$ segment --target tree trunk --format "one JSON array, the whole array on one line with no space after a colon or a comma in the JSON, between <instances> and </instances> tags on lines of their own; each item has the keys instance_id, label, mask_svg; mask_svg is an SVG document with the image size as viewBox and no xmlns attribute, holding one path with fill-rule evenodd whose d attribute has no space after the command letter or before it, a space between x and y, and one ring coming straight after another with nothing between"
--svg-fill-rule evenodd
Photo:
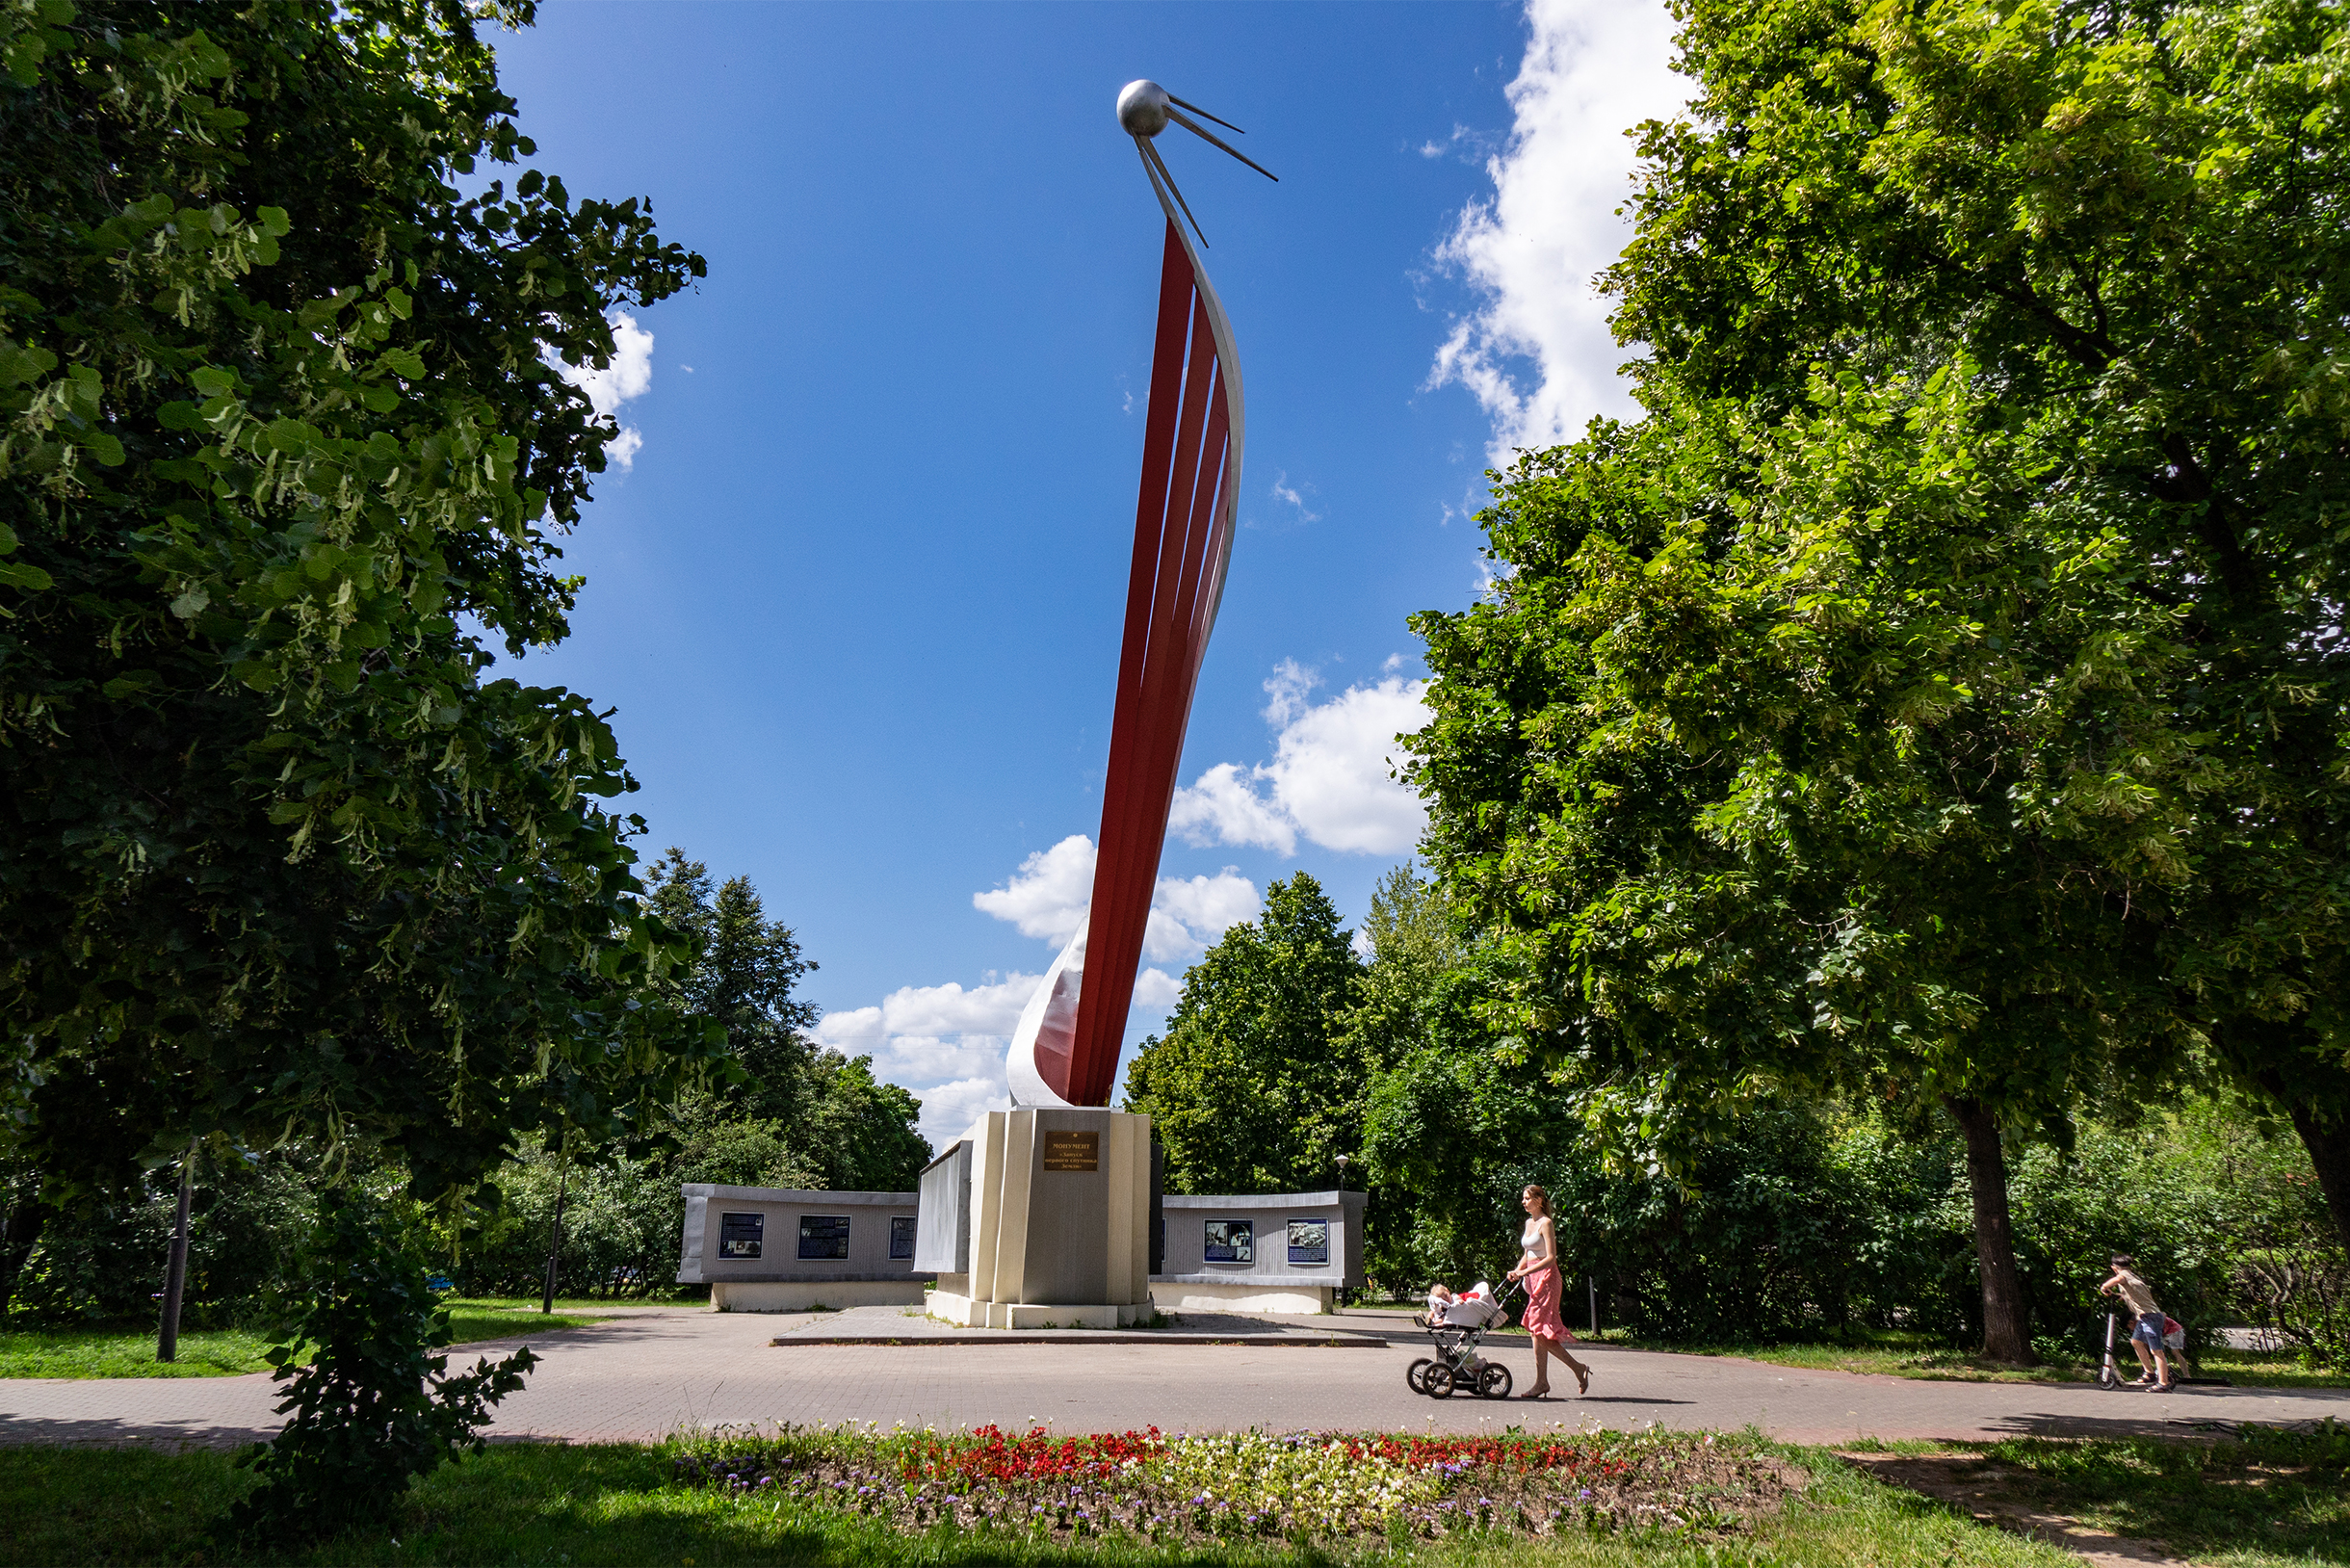
<instances>
[{"instance_id":1,"label":"tree trunk","mask_svg":"<svg viewBox=\"0 0 2350 1568\"><path fill-rule=\"evenodd\" d=\"M1963 1133L1966 1141L1984 1314L1983 1356L1994 1361L2024 1365L2035 1360L2028 1334L2028 1317L2016 1260L2005 1165L1998 1120L1979 1100L1945 1096L1945 1104Z\"/></svg>"},{"instance_id":2,"label":"tree trunk","mask_svg":"<svg viewBox=\"0 0 2350 1568\"><path fill-rule=\"evenodd\" d=\"M2323 1123L2310 1107L2279 1093L2278 1099L2286 1106L2296 1130L2309 1156L2341 1241L2350 1246L2350 1117Z\"/></svg>"},{"instance_id":3,"label":"tree trunk","mask_svg":"<svg viewBox=\"0 0 2350 1568\"><path fill-rule=\"evenodd\" d=\"M169 1252L157 1357L159 1364L175 1362L177 1337L184 1295L192 1193L192 1173L196 1150L193 1143L183 1158L174 1226Z\"/></svg>"},{"instance_id":4,"label":"tree trunk","mask_svg":"<svg viewBox=\"0 0 2350 1568\"><path fill-rule=\"evenodd\" d=\"M0 1228L0 1313L4 1313L13 1299L13 1290L43 1228L46 1212L36 1198L27 1198L7 1215L4 1228Z\"/></svg>"},{"instance_id":5,"label":"tree trunk","mask_svg":"<svg viewBox=\"0 0 2350 1568\"><path fill-rule=\"evenodd\" d=\"M553 1216L542 1303L542 1315L551 1314L558 1287L559 1261L561 1244L564 1204L567 1188L568 1163L566 1151L565 1163L559 1175L559 1189Z\"/></svg>"}]
</instances>

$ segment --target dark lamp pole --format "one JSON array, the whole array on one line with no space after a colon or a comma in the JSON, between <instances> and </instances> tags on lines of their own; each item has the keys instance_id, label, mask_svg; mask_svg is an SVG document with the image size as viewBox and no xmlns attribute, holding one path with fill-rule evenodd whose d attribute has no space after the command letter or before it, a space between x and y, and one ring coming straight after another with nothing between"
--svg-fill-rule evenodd
<instances>
[{"instance_id":1,"label":"dark lamp pole","mask_svg":"<svg viewBox=\"0 0 2350 1568\"><path fill-rule=\"evenodd\" d=\"M1338 1176L1338 1189L1343 1199L1345 1176L1350 1160L1347 1155L1340 1154L1334 1158ZM1347 1306L1348 1288L1342 1279L1338 1292L1340 1307ZM1343 1204L1342 1202L1342 1223L1344 1222Z\"/></svg>"}]
</instances>

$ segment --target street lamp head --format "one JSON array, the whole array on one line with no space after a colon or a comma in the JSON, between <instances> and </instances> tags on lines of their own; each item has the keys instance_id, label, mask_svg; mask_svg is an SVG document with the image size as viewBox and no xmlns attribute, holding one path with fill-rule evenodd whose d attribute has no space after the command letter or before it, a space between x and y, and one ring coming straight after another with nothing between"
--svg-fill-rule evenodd
<instances>
[{"instance_id":1,"label":"street lamp head","mask_svg":"<svg viewBox=\"0 0 2350 1568\"><path fill-rule=\"evenodd\" d=\"M1132 136L1154 139L1169 122L1168 106L1171 96L1157 83L1148 79L1138 79L1128 84L1117 96L1116 111L1120 124Z\"/></svg>"}]
</instances>

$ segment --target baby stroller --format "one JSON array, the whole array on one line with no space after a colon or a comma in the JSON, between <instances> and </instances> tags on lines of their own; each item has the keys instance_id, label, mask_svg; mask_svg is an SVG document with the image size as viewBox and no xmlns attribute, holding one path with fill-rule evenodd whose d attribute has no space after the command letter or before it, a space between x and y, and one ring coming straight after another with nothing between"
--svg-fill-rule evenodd
<instances>
[{"instance_id":1,"label":"baby stroller","mask_svg":"<svg viewBox=\"0 0 2350 1568\"><path fill-rule=\"evenodd\" d=\"M1416 1392L1436 1398L1449 1398L1455 1391L1489 1398L1507 1398L1512 1387L1512 1374L1506 1366L1482 1358L1477 1348L1484 1333L1508 1324L1510 1299L1523 1294L1522 1286L1514 1281L1501 1293L1492 1295L1481 1289L1454 1301L1442 1316L1416 1320L1427 1331L1435 1356L1416 1358L1407 1369L1407 1384Z\"/></svg>"}]
</instances>

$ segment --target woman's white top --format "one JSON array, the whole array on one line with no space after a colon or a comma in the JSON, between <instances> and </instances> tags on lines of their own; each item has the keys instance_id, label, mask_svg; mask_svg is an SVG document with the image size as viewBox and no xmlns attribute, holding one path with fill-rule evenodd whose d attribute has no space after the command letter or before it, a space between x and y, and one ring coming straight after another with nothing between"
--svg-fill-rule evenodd
<instances>
[{"instance_id":1,"label":"woman's white top","mask_svg":"<svg viewBox=\"0 0 2350 1568\"><path fill-rule=\"evenodd\" d=\"M1528 1219L1522 1233L1521 1242L1523 1251L1537 1264L1552 1263L1552 1245L1541 1217L1535 1216Z\"/></svg>"}]
</instances>

